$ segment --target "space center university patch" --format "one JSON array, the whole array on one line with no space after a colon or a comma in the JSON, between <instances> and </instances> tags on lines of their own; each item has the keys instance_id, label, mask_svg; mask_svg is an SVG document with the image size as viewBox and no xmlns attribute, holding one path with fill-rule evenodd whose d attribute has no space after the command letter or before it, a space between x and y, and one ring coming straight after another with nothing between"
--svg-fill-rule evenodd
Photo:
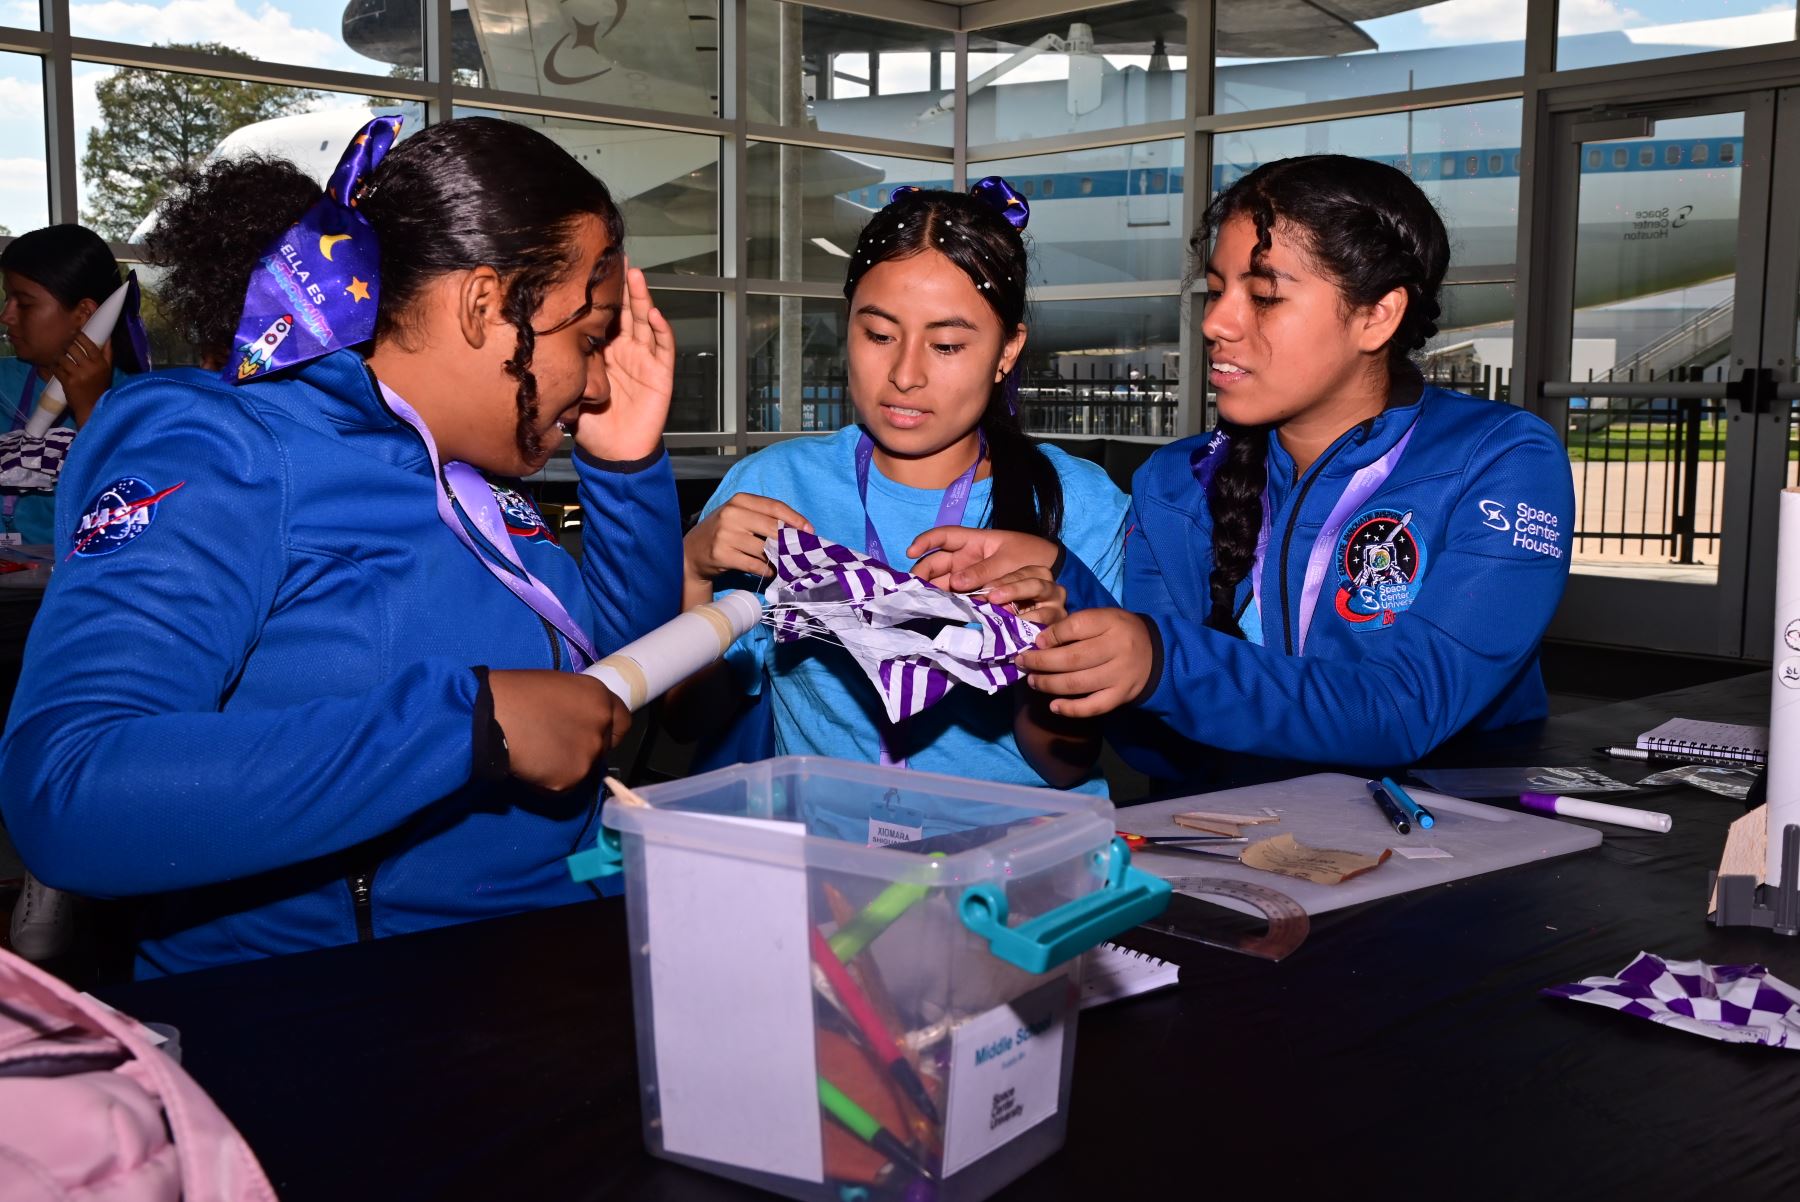
<instances>
[{"instance_id":1,"label":"space center university patch","mask_svg":"<svg viewBox=\"0 0 1800 1202\"><path fill-rule=\"evenodd\" d=\"M162 501L184 486L184 481L159 489L136 477L123 477L107 486L86 506L73 537L73 547L68 558L89 558L113 553L136 539L148 530Z\"/></svg>"},{"instance_id":2,"label":"space center university patch","mask_svg":"<svg viewBox=\"0 0 1800 1202\"><path fill-rule=\"evenodd\" d=\"M1413 512L1380 508L1363 512L1348 522L1337 546L1336 565L1338 576L1336 612L1356 629L1378 629L1391 625L1396 615L1410 609L1422 584L1427 556L1423 542L1413 530Z\"/></svg>"}]
</instances>

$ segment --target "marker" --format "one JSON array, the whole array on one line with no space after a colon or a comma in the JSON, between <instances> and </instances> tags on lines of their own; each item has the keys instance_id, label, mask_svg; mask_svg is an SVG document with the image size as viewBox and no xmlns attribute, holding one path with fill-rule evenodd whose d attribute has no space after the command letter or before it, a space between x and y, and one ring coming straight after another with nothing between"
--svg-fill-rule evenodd
<instances>
[{"instance_id":1,"label":"marker","mask_svg":"<svg viewBox=\"0 0 1800 1202\"><path fill-rule=\"evenodd\" d=\"M913 1154L901 1140L881 1126L880 1122L853 1101L823 1076L818 1076L818 1089L821 1102L827 1112L837 1121L894 1163L931 1180L934 1176Z\"/></svg>"},{"instance_id":2,"label":"marker","mask_svg":"<svg viewBox=\"0 0 1800 1202\"><path fill-rule=\"evenodd\" d=\"M862 953L878 936L927 895L931 886L904 882L895 882L882 891L850 922L828 938L829 947L841 962L847 962ZM931 858L942 858L944 853L931 853Z\"/></svg>"},{"instance_id":3,"label":"marker","mask_svg":"<svg viewBox=\"0 0 1800 1202\"><path fill-rule=\"evenodd\" d=\"M1402 835L1410 834L1411 827L1402 809L1379 783L1371 780L1364 783L1373 799L1397 832Z\"/></svg>"},{"instance_id":4,"label":"marker","mask_svg":"<svg viewBox=\"0 0 1800 1202\"><path fill-rule=\"evenodd\" d=\"M1431 829L1435 824L1435 818L1430 812L1416 802L1406 790L1390 777L1383 777L1380 782L1382 786L1397 803L1410 820L1421 829Z\"/></svg>"},{"instance_id":5,"label":"marker","mask_svg":"<svg viewBox=\"0 0 1800 1202\"><path fill-rule=\"evenodd\" d=\"M834 953L816 927L809 927L812 957L862 1035L865 1043L928 1120L935 1125L940 1121L939 1114L923 1082L903 1055L894 1037L888 1030L869 1000Z\"/></svg>"},{"instance_id":6,"label":"marker","mask_svg":"<svg viewBox=\"0 0 1800 1202\"><path fill-rule=\"evenodd\" d=\"M1520 804L1526 808L1538 812L1585 819L1659 833L1666 833L1672 828L1672 818L1667 814L1570 797L1528 792L1521 795Z\"/></svg>"}]
</instances>

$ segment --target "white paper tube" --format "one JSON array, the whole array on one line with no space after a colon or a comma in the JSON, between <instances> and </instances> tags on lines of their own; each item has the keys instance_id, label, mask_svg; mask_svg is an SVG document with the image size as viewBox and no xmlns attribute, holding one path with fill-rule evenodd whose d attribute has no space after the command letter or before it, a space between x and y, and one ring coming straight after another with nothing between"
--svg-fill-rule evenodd
<instances>
[{"instance_id":1,"label":"white paper tube","mask_svg":"<svg viewBox=\"0 0 1800 1202\"><path fill-rule=\"evenodd\" d=\"M1536 793L1524 793L1520 799L1521 805L1532 810L1666 834L1672 828L1672 819L1668 814L1576 798Z\"/></svg>"},{"instance_id":2,"label":"white paper tube","mask_svg":"<svg viewBox=\"0 0 1800 1202\"><path fill-rule=\"evenodd\" d=\"M599 679L634 711L722 657L733 642L760 621L763 599L755 593L740 590L729 592L678 617L587 668L584 673Z\"/></svg>"},{"instance_id":3,"label":"white paper tube","mask_svg":"<svg viewBox=\"0 0 1800 1202\"><path fill-rule=\"evenodd\" d=\"M60 418L68 404L61 380L53 377L40 396L36 407L24 430L31 438L42 438ZM131 281L123 283L99 305L84 325L82 331L96 346L103 346L111 337L120 315Z\"/></svg>"},{"instance_id":4,"label":"white paper tube","mask_svg":"<svg viewBox=\"0 0 1800 1202\"><path fill-rule=\"evenodd\" d=\"M1779 882L1783 833L1788 824L1800 824L1800 489L1787 489L1780 495L1775 598L1775 624L1767 776L1767 840L1765 882Z\"/></svg>"}]
</instances>

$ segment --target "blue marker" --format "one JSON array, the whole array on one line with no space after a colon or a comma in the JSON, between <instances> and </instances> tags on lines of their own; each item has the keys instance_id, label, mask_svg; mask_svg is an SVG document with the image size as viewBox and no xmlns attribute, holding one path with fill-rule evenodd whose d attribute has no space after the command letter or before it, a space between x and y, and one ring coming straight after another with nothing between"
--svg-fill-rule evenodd
<instances>
[{"instance_id":1,"label":"blue marker","mask_svg":"<svg viewBox=\"0 0 1800 1202\"><path fill-rule=\"evenodd\" d=\"M1428 829L1435 825L1435 818L1430 812L1416 802L1399 784L1389 777L1383 777L1381 783L1415 824L1422 829Z\"/></svg>"}]
</instances>

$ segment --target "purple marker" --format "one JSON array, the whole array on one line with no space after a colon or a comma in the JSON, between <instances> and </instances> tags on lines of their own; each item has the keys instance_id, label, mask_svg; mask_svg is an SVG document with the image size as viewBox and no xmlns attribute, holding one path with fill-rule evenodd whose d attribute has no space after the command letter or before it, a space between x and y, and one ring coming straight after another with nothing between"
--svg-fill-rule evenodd
<instances>
[{"instance_id":1,"label":"purple marker","mask_svg":"<svg viewBox=\"0 0 1800 1202\"><path fill-rule=\"evenodd\" d=\"M1667 814L1570 797L1528 792L1521 795L1520 804L1525 808L1542 813L1585 819L1659 833L1667 833L1672 827L1672 818Z\"/></svg>"}]
</instances>

